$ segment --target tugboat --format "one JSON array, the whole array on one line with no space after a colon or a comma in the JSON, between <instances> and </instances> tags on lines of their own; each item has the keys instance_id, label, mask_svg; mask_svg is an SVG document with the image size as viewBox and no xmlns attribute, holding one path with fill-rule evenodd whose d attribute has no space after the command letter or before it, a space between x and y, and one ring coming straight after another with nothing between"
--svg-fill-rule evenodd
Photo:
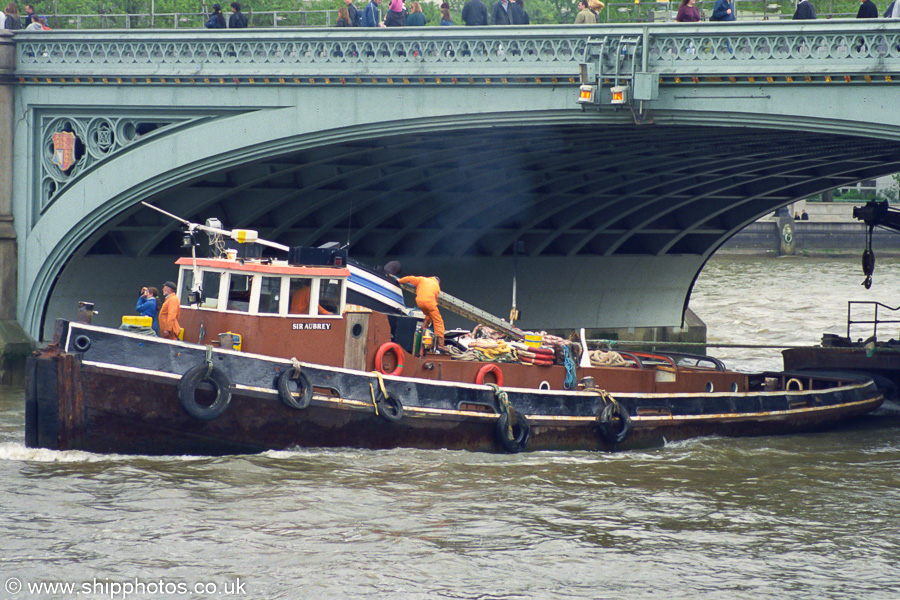
<instances>
[{"instance_id":1,"label":"tugboat","mask_svg":"<svg viewBox=\"0 0 900 600\"><path fill-rule=\"evenodd\" d=\"M376 306L399 289L392 278L368 269L366 290L349 303L356 271L343 248L290 248L285 259L261 256L260 246L283 249L249 231L231 231L186 222L188 242L201 230L212 234L211 257L196 258L196 244L190 243L193 255L176 260L183 341L65 320L57 321L53 341L30 360L26 390L26 443L30 447L126 454L186 454L217 455L303 447L459 449L509 453L538 450L623 450L663 445L667 441L712 435L737 436L781 434L825 428L865 414L882 404L882 395L870 379L846 374L817 376L792 372L738 373L708 357L620 352L615 358L588 349L585 343L524 331L442 293L439 304L481 323L473 331L448 334L448 352L423 346L420 315L403 307ZM224 237L253 243L233 250L223 243Z\"/></svg>"},{"instance_id":2,"label":"tugboat","mask_svg":"<svg viewBox=\"0 0 900 600\"><path fill-rule=\"evenodd\" d=\"M878 337L890 326L894 333L900 325L900 307L891 307L880 302L864 301L848 301L846 337L826 332L819 346L783 350L784 368L789 370L836 373L853 373L872 378L888 400L897 400L900 388L900 340L890 337L887 341ZM866 245L862 258L862 270L865 278L862 285L867 289L871 288L875 265L875 257L872 247L872 233L875 227L882 227L900 233L900 211L890 208L889 203L872 201L865 205L853 208L853 217L867 224ZM861 325L872 325L872 336L855 340L851 336L851 327Z\"/></svg>"}]
</instances>

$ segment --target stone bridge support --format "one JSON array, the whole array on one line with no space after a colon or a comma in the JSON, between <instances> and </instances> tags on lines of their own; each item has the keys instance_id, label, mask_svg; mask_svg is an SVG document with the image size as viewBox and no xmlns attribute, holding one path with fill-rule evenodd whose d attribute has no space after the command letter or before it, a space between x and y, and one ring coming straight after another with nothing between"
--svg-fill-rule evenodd
<instances>
[{"instance_id":1,"label":"stone bridge support","mask_svg":"<svg viewBox=\"0 0 900 600\"><path fill-rule=\"evenodd\" d=\"M17 243L13 220L13 158L14 88L8 76L15 72L16 54L11 32L0 29L0 383L12 383L20 380L24 359L32 349L32 342L16 320L17 306Z\"/></svg>"}]
</instances>

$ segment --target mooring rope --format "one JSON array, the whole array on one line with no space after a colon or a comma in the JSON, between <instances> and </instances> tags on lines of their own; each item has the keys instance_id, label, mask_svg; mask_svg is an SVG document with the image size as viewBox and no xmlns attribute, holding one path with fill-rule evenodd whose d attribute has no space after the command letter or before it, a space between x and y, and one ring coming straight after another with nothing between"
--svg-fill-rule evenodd
<instances>
[{"instance_id":1,"label":"mooring rope","mask_svg":"<svg viewBox=\"0 0 900 600\"><path fill-rule=\"evenodd\" d=\"M570 346L566 344L563 348L564 365L566 370L566 374L564 382L564 388L568 390L574 389L577 385L576 380L576 369L574 360L571 354Z\"/></svg>"},{"instance_id":2,"label":"mooring rope","mask_svg":"<svg viewBox=\"0 0 900 600\"><path fill-rule=\"evenodd\" d=\"M753 349L787 349L808 348L811 344L793 345L783 344L779 345L763 344L743 344L721 343L693 342L658 341L621 340L601 339L586 340L589 345L596 346L606 346L610 348L614 346L668 346L720 348Z\"/></svg>"}]
</instances>

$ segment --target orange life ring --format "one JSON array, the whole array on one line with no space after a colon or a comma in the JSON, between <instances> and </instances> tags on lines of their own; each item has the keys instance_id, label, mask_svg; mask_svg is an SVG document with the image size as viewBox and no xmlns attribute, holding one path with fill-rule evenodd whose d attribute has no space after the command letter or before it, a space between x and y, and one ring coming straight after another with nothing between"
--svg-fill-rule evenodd
<instances>
[{"instance_id":1,"label":"orange life ring","mask_svg":"<svg viewBox=\"0 0 900 600\"><path fill-rule=\"evenodd\" d=\"M479 370L475 380L476 384L484 384L484 377L489 373L493 373L496 380L496 384L499 388L503 386L503 374L500 368L495 364L491 363L485 365Z\"/></svg>"},{"instance_id":2,"label":"orange life ring","mask_svg":"<svg viewBox=\"0 0 900 600\"><path fill-rule=\"evenodd\" d=\"M383 344L377 351L375 359L375 369L381 373L396 376L401 374L404 368L403 359L403 353L401 348L397 343L389 342ZM383 363L383 358L386 353L391 351L395 354L397 365L393 372L388 373L384 368Z\"/></svg>"}]
</instances>

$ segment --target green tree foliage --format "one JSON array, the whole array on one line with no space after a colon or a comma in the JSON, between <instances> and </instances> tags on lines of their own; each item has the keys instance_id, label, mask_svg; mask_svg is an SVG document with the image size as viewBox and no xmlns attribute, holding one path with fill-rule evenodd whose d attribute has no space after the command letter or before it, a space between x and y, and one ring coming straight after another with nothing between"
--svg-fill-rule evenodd
<instances>
[{"instance_id":1,"label":"green tree foliage","mask_svg":"<svg viewBox=\"0 0 900 600\"><path fill-rule=\"evenodd\" d=\"M891 176L891 183L885 188L877 193L877 199L881 201L887 201L896 206L900 201L900 173Z\"/></svg>"}]
</instances>

